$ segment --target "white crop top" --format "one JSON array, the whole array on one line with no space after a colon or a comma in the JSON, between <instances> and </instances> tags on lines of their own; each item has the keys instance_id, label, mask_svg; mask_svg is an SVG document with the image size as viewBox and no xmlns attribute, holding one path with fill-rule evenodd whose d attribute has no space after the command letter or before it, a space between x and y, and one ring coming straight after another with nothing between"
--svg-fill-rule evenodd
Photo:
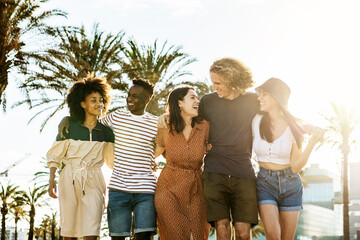
<instances>
[{"instance_id":1,"label":"white crop top","mask_svg":"<svg viewBox=\"0 0 360 240\"><path fill-rule=\"evenodd\" d=\"M283 134L277 139L271 143L270 143L260 137L260 123L263 116L258 114L253 118L252 125L252 130L254 138L253 143L253 147L255 154L256 152L257 161L262 162L268 162L285 165L286 164L290 164L290 157L292 148L292 144L296 142L289 127L287 127Z\"/></svg>"}]
</instances>

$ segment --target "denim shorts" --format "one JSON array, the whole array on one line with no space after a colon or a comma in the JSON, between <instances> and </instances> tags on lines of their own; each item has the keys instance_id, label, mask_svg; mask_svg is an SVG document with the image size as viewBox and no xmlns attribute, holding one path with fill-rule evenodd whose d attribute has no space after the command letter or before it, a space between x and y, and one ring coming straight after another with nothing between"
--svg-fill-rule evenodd
<instances>
[{"instance_id":1,"label":"denim shorts","mask_svg":"<svg viewBox=\"0 0 360 240\"><path fill-rule=\"evenodd\" d=\"M302 202L303 188L301 179L299 174L295 174L292 172L290 167L282 170L271 170L260 167L260 169L257 178L257 195L258 205L267 204L272 204L278 206L279 211L296 211L302 209Z\"/></svg>"},{"instance_id":2,"label":"denim shorts","mask_svg":"<svg viewBox=\"0 0 360 240\"><path fill-rule=\"evenodd\" d=\"M127 192L111 189L109 189L109 200L107 208L108 220L109 232L110 236L116 237L117 236L131 236L132 214L134 214L135 222L135 233L146 232L151 232L155 234L157 230L156 221L156 215L154 201L154 194L148 193L133 193Z\"/></svg>"}]
</instances>

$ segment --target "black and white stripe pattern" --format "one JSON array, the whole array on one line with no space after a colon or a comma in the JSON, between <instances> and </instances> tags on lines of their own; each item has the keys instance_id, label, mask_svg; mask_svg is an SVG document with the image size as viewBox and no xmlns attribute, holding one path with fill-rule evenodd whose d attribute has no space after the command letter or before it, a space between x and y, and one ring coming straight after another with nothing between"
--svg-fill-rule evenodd
<instances>
[{"instance_id":1,"label":"black and white stripe pattern","mask_svg":"<svg viewBox=\"0 0 360 240\"><path fill-rule=\"evenodd\" d=\"M155 193L156 179L153 173L154 163L154 142L157 132L157 117L147 113L140 116L134 115L126 110L118 110L101 119L102 123L109 126L113 129L115 136L115 156L113 172L110 181L109 188L129 192Z\"/></svg>"}]
</instances>

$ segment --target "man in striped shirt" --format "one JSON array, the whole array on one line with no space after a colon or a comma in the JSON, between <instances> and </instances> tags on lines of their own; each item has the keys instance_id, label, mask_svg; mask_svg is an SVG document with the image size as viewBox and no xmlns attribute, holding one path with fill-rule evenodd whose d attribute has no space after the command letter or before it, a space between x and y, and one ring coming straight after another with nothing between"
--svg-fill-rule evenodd
<instances>
[{"instance_id":1,"label":"man in striped shirt","mask_svg":"<svg viewBox=\"0 0 360 240\"><path fill-rule=\"evenodd\" d=\"M135 220L135 236L137 240L150 239L151 235L156 233L156 216L154 202L154 196L156 184L156 179L153 172L155 164L154 159L154 142L157 132L157 117L145 111L147 105L152 97L153 91L153 85L147 81L142 79L133 80L133 85L130 89L126 100L128 110L118 110L111 113L99 120L104 124L112 128L115 135L115 157L112 175L109 186L108 218L109 230L112 240L121 240L131 235L132 212L134 214Z\"/></svg>"},{"instance_id":2,"label":"man in striped shirt","mask_svg":"<svg viewBox=\"0 0 360 240\"><path fill-rule=\"evenodd\" d=\"M146 107L152 96L154 87L149 81L142 79L135 79L128 93L127 100L127 110L121 109L115 111L100 119L101 123L112 128L115 136L115 146L113 170L109 185L108 220L109 230L112 240L124 240L126 237L131 236L132 214L134 214L135 224L135 236L136 240L150 240L152 234L156 234L157 229L156 224L156 215L154 201L154 196L156 184L156 178L153 171L155 166L154 155L154 149L155 139L157 132L157 117L145 111ZM68 118L65 118L59 126L60 137L62 134L62 129L68 125Z\"/></svg>"}]
</instances>

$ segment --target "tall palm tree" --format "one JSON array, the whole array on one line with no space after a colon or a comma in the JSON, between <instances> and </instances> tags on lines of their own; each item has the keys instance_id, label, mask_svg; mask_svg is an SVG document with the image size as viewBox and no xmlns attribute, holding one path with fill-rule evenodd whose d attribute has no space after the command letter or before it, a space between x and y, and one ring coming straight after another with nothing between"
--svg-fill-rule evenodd
<instances>
[{"instance_id":1,"label":"tall palm tree","mask_svg":"<svg viewBox=\"0 0 360 240\"><path fill-rule=\"evenodd\" d=\"M127 47L124 52L125 54L125 62L123 66L123 72L127 75L129 79L140 78L145 78L155 85L155 92L153 97L146 110L157 115L163 113L164 111L163 107L169 91L181 82L176 82L176 80L180 80L180 77L192 74L184 68L197 60L190 57L188 53L183 52L181 47L172 45L168 46L166 41L160 48L156 39L152 45L138 45L134 38L127 41Z\"/></svg>"},{"instance_id":2,"label":"tall palm tree","mask_svg":"<svg viewBox=\"0 0 360 240\"><path fill-rule=\"evenodd\" d=\"M349 240L349 200L348 177L348 157L351 148L354 144L354 139L353 141L352 134L360 120L356 117L355 112L348 108L344 106L339 106L334 103L330 103L332 108L332 112L329 116L322 114L328 124L327 128L329 135L325 141L335 146L339 149L343 156L342 163L342 176L343 198L343 222L344 240Z\"/></svg>"},{"instance_id":3,"label":"tall palm tree","mask_svg":"<svg viewBox=\"0 0 360 240\"><path fill-rule=\"evenodd\" d=\"M41 131L51 117L64 108L67 91L73 83L91 73L100 77L106 77L113 89L122 91L127 87L126 83L122 81L121 74L122 61L121 54L124 48L123 43L124 32L120 32L115 35L111 34L106 34L98 29L98 24L94 24L92 35L87 35L84 27L79 28L69 27L63 27L54 29L51 33L53 37L59 41L53 48L32 56L38 68L28 71L28 78L20 87L24 92L25 99L15 104L14 106L26 104L32 109L37 109L38 111L30 120L29 122L42 113L46 112L50 112L41 125Z\"/></svg>"},{"instance_id":4,"label":"tall palm tree","mask_svg":"<svg viewBox=\"0 0 360 240\"><path fill-rule=\"evenodd\" d=\"M28 206L30 208L28 213L29 219L29 229L28 240L32 240L34 236L34 224L36 212L36 207L41 207L47 203L43 200L43 196L47 193L47 190L45 190L40 187L38 187L34 184L33 188L29 188L28 192L22 192L25 202Z\"/></svg>"},{"instance_id":5,"label":"tall palm tree","mask_svg":"<svg viewBox=\"0 0 360 240\"><path fill-rule=\"evenodd\" d=\"M25 204L24 199L21 193L22 192L17 192L14 198L14 200L15 204L11 207L10 211L12 214L14 219L15 227L15 240L19 239L18 238L18 233L17 229L18 223L22 218L25 218L26 214L25 208L24 210Z\"/></svg>"},{"instance_id":6,"label":"tall palm tree","mask_svg":"<svg viewBox=\"0 0 360 240\"><path fill-rule=\"evenodd\" d=\"M23 73L27 71L26 70L29 58L29 54L36 54L36 51L28 52L29 42L29 36L37 36L46 32L47 27L45 23L46 20L53 16L63 16L67 15L63 11L56 9L40 12L38 11L41 5L42 5L49 0L0 0L0 69L0 102L5 112L6 106L6 96L5 91L9 82L9 75L10 70L15 69ZM32 44L36 45L37 43Z\"/></svg>"},{"instance_id":7,"label":"tall palm tree","mask_svg":"<svg viewBox=\"0 0 360 240\"><path fill-rule=\"evenodd\" d=\"M6 220L6 216L14 204L15 206L13 199L18 192L18 186L12 185L9 181L5 187L1 182L0 185L1 189L0 190L0 196L2 204L1 209L1 217L2 215L1 224L1 240L5 240L6 236L6 223L5 225Z\"/></svg>"}]
</instances>

